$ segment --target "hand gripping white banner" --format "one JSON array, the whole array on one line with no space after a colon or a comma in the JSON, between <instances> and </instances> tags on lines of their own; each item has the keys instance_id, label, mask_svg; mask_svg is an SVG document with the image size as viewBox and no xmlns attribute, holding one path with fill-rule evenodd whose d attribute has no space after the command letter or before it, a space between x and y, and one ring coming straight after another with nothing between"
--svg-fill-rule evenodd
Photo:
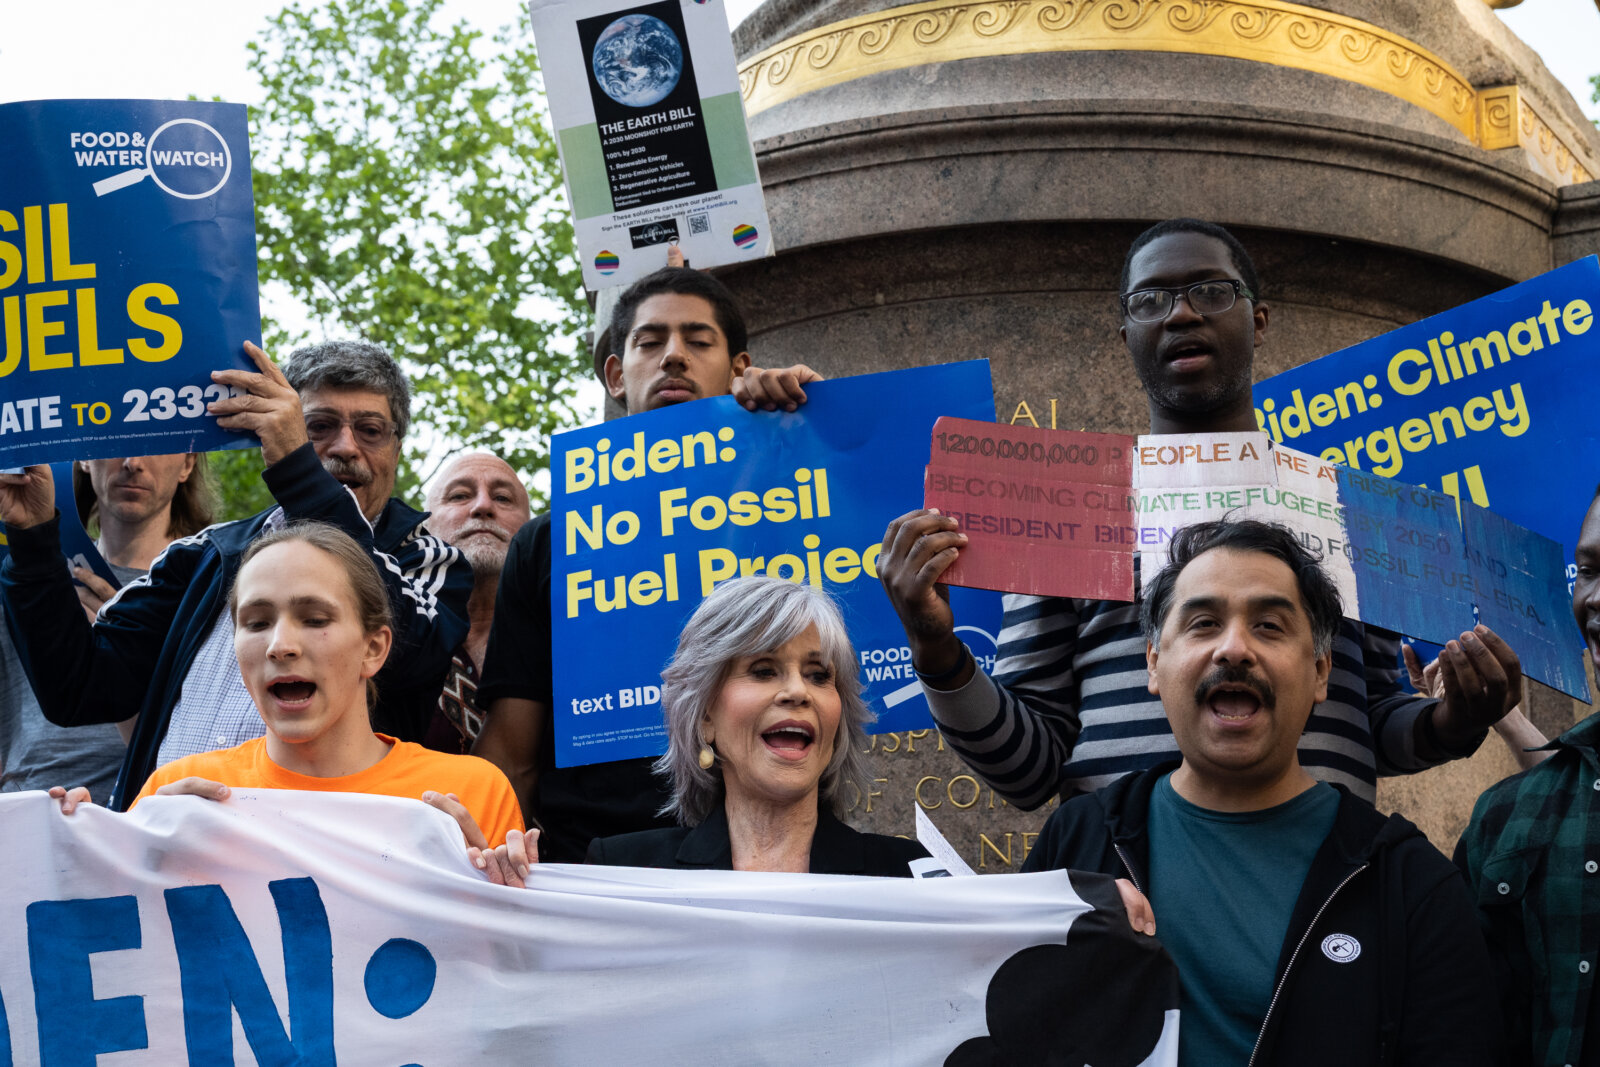
<instances>
[{"instance_id":1,"label":"hand gripping white banner","mask_svg":"<svg viewBox=\"0 0 1600 1067\"><path fill-rule=\"evenodd\" d=\"M328 1064L442 1067L465 1064L994 1064L1026 1062L1175 1065L1177 1044L1176 974L1154 942L1132 934L1115 901L1110 879L1055 873L924 880L543 866L525 891L488 884L469 864L450 817L419 803L369 796L238 790L229 802L156 796L125 816L88 806L67 817L41 792L0 796L0 1065Z\"/></svg>"}]
</instances>

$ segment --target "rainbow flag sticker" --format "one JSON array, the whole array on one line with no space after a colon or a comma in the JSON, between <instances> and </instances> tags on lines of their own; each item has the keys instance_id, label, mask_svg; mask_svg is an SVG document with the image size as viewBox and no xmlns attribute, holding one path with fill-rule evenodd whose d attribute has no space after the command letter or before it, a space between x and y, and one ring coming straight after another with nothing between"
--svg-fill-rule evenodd
<instances>
[{"instance_id":1,"label":"rainbow flag sticker","mask_svg":"<svg viewBox=\"0 0 1600 1067\"><path fill-rule=\"evenodd\" d=\"M758 237L758 232L754 227L747 224L739 224L733 229L732 238L735 244L741 248L747 248L754 244Z\"/></svg>"},{"instance_id":2,"label":"rainbow flag sticker","mask_svg":"<svg viewBox=\"0 0 1600 1067\"><path fill-rule=\"evenodd\" d=\"M619 268L619 257L611 251L603 250L595 256L594 265L596 270L603 274L608 275L613 273Z\"/></svg>"}]
</instances>

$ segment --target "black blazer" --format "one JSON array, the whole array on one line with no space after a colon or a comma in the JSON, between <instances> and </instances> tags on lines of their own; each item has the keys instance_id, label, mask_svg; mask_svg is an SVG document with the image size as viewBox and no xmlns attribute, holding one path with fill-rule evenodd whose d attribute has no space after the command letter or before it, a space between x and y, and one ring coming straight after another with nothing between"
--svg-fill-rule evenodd
<instances>
[{"instance_id":1,"label":"black blazer","mask_svg":"<svg viewBox=\"0 0 1600 1067\"><path fill-rule=\"evenodd\" d=\"M586 862L591 864L673 869L732 870L728 821L720 804L699 826L664 828L594 839L588 847ZM821 809L811 848L810 873L910 877L909 862L929 855L916 841L889 836L859 833L844 824L827 811Z\"/></svg>"}]
</instances>

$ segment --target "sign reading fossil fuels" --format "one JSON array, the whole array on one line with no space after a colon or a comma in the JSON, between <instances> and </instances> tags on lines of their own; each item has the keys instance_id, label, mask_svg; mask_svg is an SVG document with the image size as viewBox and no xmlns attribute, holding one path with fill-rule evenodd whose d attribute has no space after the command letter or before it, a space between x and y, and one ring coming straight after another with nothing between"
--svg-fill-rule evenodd
<instances>
[{"instance_id":1,"label":"sign reading fossil fuels","mask_svg":"<svg viewBox=\"0 0 1600 1067\"><path fill-rule=\"evenodd\" d=\"M230 391L210 380L212 370L249 367L241 342L260 337L252 194L245 106L198 101L66 100L0 104L0 139L12 164L0 170L0 468L64 460L250 447L255 437L220 429L205 407Z\"/></svg>"}]
</instances>

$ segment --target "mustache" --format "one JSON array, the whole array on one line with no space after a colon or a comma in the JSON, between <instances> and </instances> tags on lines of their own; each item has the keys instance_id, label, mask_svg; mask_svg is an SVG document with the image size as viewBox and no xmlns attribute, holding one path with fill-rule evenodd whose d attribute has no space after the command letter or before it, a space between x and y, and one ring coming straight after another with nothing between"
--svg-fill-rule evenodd
<instances>
[{"instance_id":1,"label":"mustache","mask_svg":"<svg viewBox=\"0 0 1600 1067\"><path fill-rule=\"evenodd\" d=\"M455 532L453 540L459 540L476 533L490 533L508 542L512 535L510 530L500 524L481 520L467 522Z\"/></svg>"},{"instance_id":2,"label":"mustache","mask_svg":"<svg viewBox=\"0 0 1600 1067\"><path fill-rule=\"evenodd\" d=\"M1241 665L1219 665L1206 674L1197 685L1195 693L1196 705L1204 705L1216 689L1225 684L1246 689L1255 695L1263 707L1269 709L1275 707L1275 693L1269 681L1254 674L1248 667Z\"/></svg>"},{"instance_id":3,"label":"mustache","mask_svg":"<svg viewBox=\"0 0 1600 1067\"><path fill-rule=\"evenodd\" d=\"M339 457L330 457L322 458L322 464L326 472L338 480L353 482L362 486L370 485L374 477L372 471L362 464Z\"/></svg>"}]
</instances>

